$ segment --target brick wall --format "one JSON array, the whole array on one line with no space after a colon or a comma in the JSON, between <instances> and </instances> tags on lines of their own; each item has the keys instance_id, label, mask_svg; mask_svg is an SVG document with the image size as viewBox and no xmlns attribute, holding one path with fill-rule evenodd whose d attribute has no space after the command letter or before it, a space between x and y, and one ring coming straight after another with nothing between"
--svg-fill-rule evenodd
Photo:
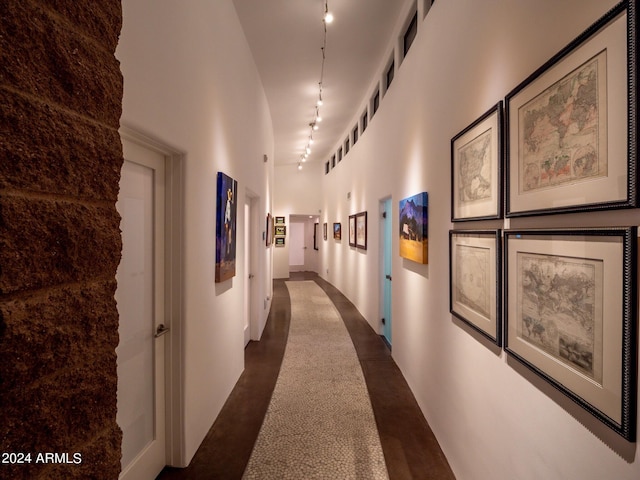
<instances>
[{"instance_id":1,"label":"brick wall","mask_svg":"<svg viewBox=\"0 0 640 480\"><path fill-rule=\"evenodd\" d=\"M120 468L120 431L116 423L116 356L118 316L115 301L115 274L121 251L118 213L115 208L122 157L118 130L122 100L122 77L114 53L121 26L121 0L1 0L0 11L0 452L31 453L31 463L16 465L0 463L0 478L22 479L80 478L117 479ZM38 463L38 453L68 453L70 462L81 460L80 464Z\"/></svg>"}]
</instances>

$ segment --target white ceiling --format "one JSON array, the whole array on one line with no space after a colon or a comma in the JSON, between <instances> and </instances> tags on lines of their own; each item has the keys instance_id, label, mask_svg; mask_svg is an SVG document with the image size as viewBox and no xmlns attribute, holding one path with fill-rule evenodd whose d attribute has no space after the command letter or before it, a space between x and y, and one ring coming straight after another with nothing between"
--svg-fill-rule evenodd
<instances>
[{"instance_id":1,"label":"white ceiling","mask_svg":"<svg viewBox=\"0 0 640 480\"><path fill-rule=\"evenodd\" d=\"M234 4L261 77L272 116L275 140L275 164L298 164L308 142L310 131L309 125L315 118L315 109L318 98L322 60L324 0L234 0ZM369 89L385 58L393 31L406 0L328 0L328 8L335 16L334 22L327 25L327 38L322 95L324 103L320 110L323 120L318 131L313 134L314 142L308 162L326 162L339 142L344 140L355 125L355 119Z\"/></svg>"}]
</instances>

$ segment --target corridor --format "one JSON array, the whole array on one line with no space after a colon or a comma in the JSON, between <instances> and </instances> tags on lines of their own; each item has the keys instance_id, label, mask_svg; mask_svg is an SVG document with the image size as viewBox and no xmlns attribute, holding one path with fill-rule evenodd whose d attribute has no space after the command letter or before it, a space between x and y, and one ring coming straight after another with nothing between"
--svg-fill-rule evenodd
<instances>
[{"instance_id":1,"label":"corridor","mask_svg":"<svg viewBox=\"0 0 640 480\"><path fill-rule=\"evenodd\" d=\"M365 379L376 421L388 474L390 479L450 479L454 477L432 432L384 342L374 332L352 304L334 287L312 272L291 273L291 280L313 280L324 290L340 314L354 344ZM245 351L245 370L188 468L180 469L167 467L159 476L159 480L186 479L241 479L256 441L276 383L285 351L291 317L291 305L288 291L284 280L274 280L274 300L262 339L258 342L250 342Z\"/></svg>"}]
</instances>

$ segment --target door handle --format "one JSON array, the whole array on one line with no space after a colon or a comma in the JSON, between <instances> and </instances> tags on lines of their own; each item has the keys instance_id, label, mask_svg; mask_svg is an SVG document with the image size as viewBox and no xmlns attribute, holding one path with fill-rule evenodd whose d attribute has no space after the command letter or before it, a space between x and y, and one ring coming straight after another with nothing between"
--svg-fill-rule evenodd
<instances>
[{"instance_id":1,"label":"door handle","mask_svg":"<svg viewBox=\"0 0 640 480\"><path fill-rule=\"evenodd\" d=\"M156 338L160 337L163 335L169 332L170 329L163 324L159 324L156 330L155 337Z\"/></svg>"},{"instance_id":2,"label":"door handle","mask_svg":"<svg viewBox=\"0 0 640 480\"><path fill-rule=\"evenodd\" d=\"M387 275L384 277L390 281L392 281L392 277L391 275Z\"/></svg>"},{"instance_id":3,"label":"door handle","mask_svg":"<svg viewBox=\"0 0 640 480\"><path fill-rule=\"evenodd\" d=\"M254 277L254 275L250 273L248 276L249 279L253 279Z\"/></svg>"}]
</instances>

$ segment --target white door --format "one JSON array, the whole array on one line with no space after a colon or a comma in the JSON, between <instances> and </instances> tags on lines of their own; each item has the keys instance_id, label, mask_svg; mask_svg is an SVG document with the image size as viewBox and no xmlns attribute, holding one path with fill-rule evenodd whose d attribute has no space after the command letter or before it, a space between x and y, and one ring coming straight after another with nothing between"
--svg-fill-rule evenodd
<instances>
[{"instance_id":1,"label":"white door","mask_svg":"<svg viewBox=\"0 0 640 480\"><path fill-rule=\"evenodd\" d=\"M290 222L289 226L290 230L289 239L289 259L290 271L299 271L304 270L305 260L305 246L304 223L294 222Z\"/></svg>"},{"instance_id":2,"label":"white door","mask_svg":"<svg viewBox=\"0 0 640 480\"><path fill-rule=\"evenodd\" d=\"M165 415L165 342L167 338L164 315L164 156L132 142L123 139L125 161L122 170L117 208L122 218L121 225L123 247L121 260L116 277L118 284L116 295L120 320L119 328L120 342L116 350L118 379L117 421L123 432L122 447L122 471L120 478L126 480L139 480L154 479L166 464Z\"/></svg>"},{"instance_id":3,"label":"white door","mask_svg":"<svg viewBox=\"0 0 640 480\"><path fill-rule=\"evenodd\" d=\"M244 306L243 324L244 332L244 343L245 347L249 343L250 339L251 311L252 293L252 286L254 275L252 271L251 243L252 233L251 225L252 219L252 213L251 198L247 196L245 200L244 219L244 269L245 273Z\"/></svg>"}]
</instances>

